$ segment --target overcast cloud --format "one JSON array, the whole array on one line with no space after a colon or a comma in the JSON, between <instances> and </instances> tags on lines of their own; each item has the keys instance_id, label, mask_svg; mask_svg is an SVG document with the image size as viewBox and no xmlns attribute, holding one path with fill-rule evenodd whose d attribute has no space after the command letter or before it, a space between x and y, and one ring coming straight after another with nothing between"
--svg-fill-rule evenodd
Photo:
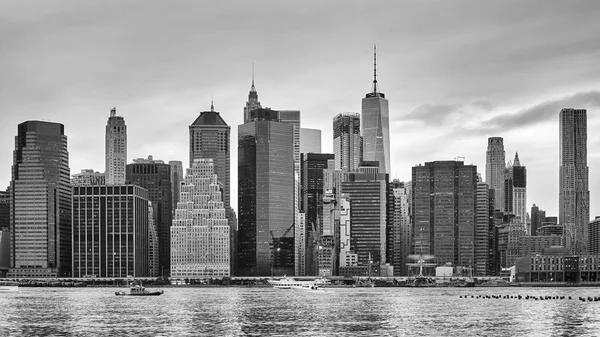
<instances>
[{"instance_id":1,"label":"overcast cloud","mask_svg":"<svg viewBox=\"0 0 600 337\"><path fill-rule=\"evenodd\" d=\"M104 129L111 107L115 106L128 125L128 160L149 155L162 160L182 160L188 166L188 126L201 111L209 109L211 98L232 130L232 205L237 208L237 126L242 123L242 112L250 86L252 62L256 70L256 84L261 104L273 108L302 110L302 127L323 129L323 152L332 152L332 117L341 112L360 112L361 98L370 90L372 81L372 45L378 44L378 85L390 101L393 177L409 181L413 164L464 157L484 174L487 136L504 136L508 160L517 152L529 171L528 206L535 203L550 214L556 214L558 199L558 113L562 107L588 108L588 130L600 126L597 115L600 99L600 3L592 1L403 1L358 2L336 1L287 2L258 0L254 1L0 1L0 186L8 185L17 124L30 119L63 122L68 137L71 173L87 168L104 171ZM600 191L600 182L595 178L600 167L599 139L590 131L588 143L592 216L600 214L596 196Z\"/></svg>"}]
</instances>

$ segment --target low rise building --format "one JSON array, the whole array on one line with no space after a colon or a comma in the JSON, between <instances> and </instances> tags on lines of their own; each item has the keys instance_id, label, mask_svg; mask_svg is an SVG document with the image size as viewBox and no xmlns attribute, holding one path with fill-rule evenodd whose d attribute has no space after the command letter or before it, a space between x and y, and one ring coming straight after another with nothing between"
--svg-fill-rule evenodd
<instances>
[{"instance_id":1,"label":"low rise building","mask_svg":"<svg viewBox=\"0 0 600 337\"><path fill-rule=\"evenodd\" d=\"M521 258L516 261L516 282L538 282L579 284L583 283L600 281L600 255L577 255L569 254L568 250L563 247L552 247L547 249L541 254L532 254Z\"/></svg>"}]
</instances>

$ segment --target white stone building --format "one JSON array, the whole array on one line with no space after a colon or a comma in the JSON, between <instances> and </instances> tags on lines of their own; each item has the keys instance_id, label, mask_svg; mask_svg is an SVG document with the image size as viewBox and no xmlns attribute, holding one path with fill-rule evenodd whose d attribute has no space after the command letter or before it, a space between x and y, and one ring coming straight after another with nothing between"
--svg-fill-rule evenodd
<instances>
[{"instance_id":1,"label":"white stone building","mask_svg":"<svg viewBox=\"0 0 600 337\"><path fill-rule=\"evenodd\" d=\"M217 278L230 276L230 234L224 205L214 169L214 163L212 159L195 159L192 164L187 170L185 179L181 186L180 197L171 229L171 278L204 278L213 277Z\"/></svg>"}]
</instances>

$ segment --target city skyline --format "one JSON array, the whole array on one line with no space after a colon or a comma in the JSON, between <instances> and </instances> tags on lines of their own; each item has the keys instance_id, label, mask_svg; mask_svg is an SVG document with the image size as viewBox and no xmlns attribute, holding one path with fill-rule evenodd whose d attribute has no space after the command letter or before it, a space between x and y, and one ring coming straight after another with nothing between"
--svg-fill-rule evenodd
<instances>
[{"instance_id":1,"label":"city skyline","mask_svg":"<svg viewBox=\"0 0 600 337\"><path fill-rule=\"evenodd\" d=\"M595 113L600 105L600 66L596 61L600 47L592 41L600 25L594 21L600 11L598 4L579 6L558 2L540 7L533 4L489 3L466 7L453 3L409 4L383 4L374 9L363 3L348 9L339 2L324 2L319 6L260 2L231 8L216 4L210 9L214 15L203 22L197 16L206 8L157 4L143 8L124 6L118 12L109 6L65 2L65 6L49 5L3 4L0 13L7 48L0 51L2 59L0 84L3 102L0 144L0 190L9 185L16 125L27 120L49 120L63 124L68 138L71 175L87 168L104 171L104 124L113 105L128 124L128 164L137 158L153 155L155 159L188 161L187 128L209 105L213 94L215 107L232 128L231 140L236 139L252 78L252 63L255 62L255 84L262 106L277 109L299 109L303 128L322 129L322 153L333 153L332 117L344 112L360 112L361 100L372 85L372 45L378 44L378 86L390 101L391 177L408 182L412 166L427 162L465 157L465 164L474 164L484 177L487 137L503 137L507 159L518 152L522 165L528 167L527 211L534 203L554 217L558 215L559 113L562 108L588 109L588 129L593 130L600 122ZM600 135L588 134L588 165L590 169L590 218L600 214L600 207L594 204L596 193L600 192L600 180L596 178L600 165ZM232 207L237 211L237 149L232 140ZM314 27L305 26L302 19L309 14ZM244 16L239 22L227 18L231 13ZM342 22L327 20L334 11ZM568 19L577 25L561 24Z\"/></svg>"}]
</instances>

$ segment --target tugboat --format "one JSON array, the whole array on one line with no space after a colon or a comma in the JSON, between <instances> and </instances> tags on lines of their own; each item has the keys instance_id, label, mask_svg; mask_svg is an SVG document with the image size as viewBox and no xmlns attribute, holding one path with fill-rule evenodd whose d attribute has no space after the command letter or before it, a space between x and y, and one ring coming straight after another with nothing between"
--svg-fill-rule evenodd
<instances>
[{"instance_id":1,"label":"tugboat","mask_svg":"<svg viewBox=\"0 0 600 337\"><path fill-rule=\"evenodd\" d=\"M161 290L149 290L144 287L140 284L137 284L133 285L133 283L130 287L130 291L129 292L123 291L119 291L115 292L115 295L120 296L155 296L162 295L164 292Z\"/></svg>"}]
</instances>

